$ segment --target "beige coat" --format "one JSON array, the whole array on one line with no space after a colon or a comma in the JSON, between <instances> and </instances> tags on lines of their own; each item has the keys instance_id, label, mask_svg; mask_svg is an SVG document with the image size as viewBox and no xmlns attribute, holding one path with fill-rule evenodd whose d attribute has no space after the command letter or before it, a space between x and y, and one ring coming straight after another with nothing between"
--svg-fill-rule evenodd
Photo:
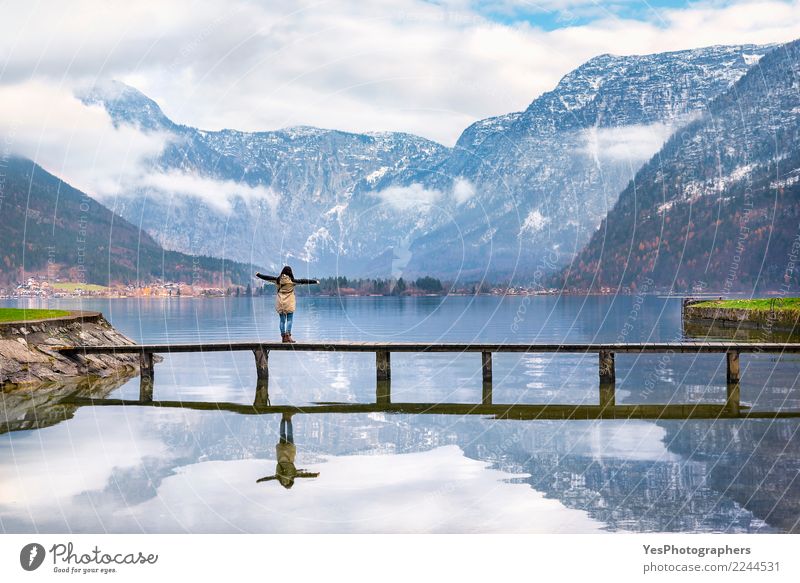
<instances>
[{"instance_id":1,"label":"beige coat","mask_svg":"<svg viewBox=\"0 0 800 583\"><path fill-rule=\"evenodd\" d=\"M295 312L296 308L296 298L294 290L295 284L289 276L284 274L279 277L277 284L277 290L275 307L277 312L280 314L286 314Z\"/></svg>"},{"instance_id":2,"label":"beige coat","mask_svg":"<svg viewBox=\"0 0 800 583\"><path fill-rule=\"evenodd\" d=\"M296 456L296 448L295 444L286 442L279 442L276 446L276 457L278 464L294 464Z\"/></svg>"}]
</instances>

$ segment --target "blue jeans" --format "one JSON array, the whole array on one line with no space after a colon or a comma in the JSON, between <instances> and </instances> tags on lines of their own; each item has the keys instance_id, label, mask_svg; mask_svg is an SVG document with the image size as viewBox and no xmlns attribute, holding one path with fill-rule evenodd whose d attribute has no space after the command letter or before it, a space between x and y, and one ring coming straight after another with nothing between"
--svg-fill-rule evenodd
<instances>
[{"instance_id":1,"label":"blue jeans","mask_svg":"<svg viewBox=\"0 0 800 583\"><path fill-rule=\"evenodd\" d=\"M284 314L279 314L280 320L280 330L281 334L291 334L293 315L293 313Z\"/></svg>"},{"instance_id":2,"label":"blue jeans","mask_svg":"<svg viewBox=\"0 0 800 583\"><path fill-rule=\"evenodd\" d=\"M291 418L288 419L282 418L280 425L280 443L293 443L293 431Z\"/></svg>"}]
</instances>

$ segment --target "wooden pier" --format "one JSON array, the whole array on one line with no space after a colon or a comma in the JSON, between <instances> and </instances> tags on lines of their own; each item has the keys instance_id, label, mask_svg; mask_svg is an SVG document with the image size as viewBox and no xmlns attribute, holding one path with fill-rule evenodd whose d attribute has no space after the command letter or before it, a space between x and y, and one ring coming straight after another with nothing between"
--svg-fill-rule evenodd
<instances>
[{"instance_id":1,"label":"wooden pier","mask_svg":"<svg viewBox=\"0 0 800 583\"><path fill-rule=\"evenodd\" d=\"M496 353L543 353L598 354L599 403L595 406L545 405L527 406L530 414L545 418L574 418L633 417L648 418L668 416L686 417L694 411L705 417L717 415L738 416L743 413L740 398L740 353L800 354L800 343L690 342L640 343L491 344L487 343L421 343L327 342L281 343L235 342L229 343L163 344L58 347L54 349L70 357L83 357L94 354L138 353L140 357L141 379L139 403L152 403L155 374L153 354L246 351L253 352L259 386L254 406L270 407L268 398L269 356L270 351L309 352L341 352L374 353L376 361L376 405L385 410L391 409L391 353L479 353L483 385L480 405L487 414L505 416L509 413L493 402L492 355ZM694 404L645 405L617 406L615 398L616 373L615 354L680 354L724 354L726 361L727 398L724 405ZM397 412L428 410L452 406L444 404L406 404ZM766 412L769 417L782 414Z\"/></svg>"}]
</instances>

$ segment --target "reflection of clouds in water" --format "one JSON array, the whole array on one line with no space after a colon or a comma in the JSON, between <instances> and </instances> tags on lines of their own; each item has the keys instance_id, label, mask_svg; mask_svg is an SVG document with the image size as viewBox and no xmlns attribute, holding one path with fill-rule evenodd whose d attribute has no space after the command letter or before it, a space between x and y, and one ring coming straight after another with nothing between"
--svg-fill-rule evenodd
<instances>
[{"instance_id":1,"label":"reflection of clouds in water","mask_svg":"<svg viewBox=\"0 0 800 583\"><path fill-rule=\"evenodd\" d=\"M680 462L682 458L677 454L668 451L663 440L667 431L651 422L641 421L626 421L621 423L594 422L585 433L581 434L581 442L576 445L573 453L587 455L595 459L606 459L613 458L631 461L645 461Z\"/></svg>"},{"instance_id":2,"label":"reflection of clouds in water","mask_svg":"<svg viewBox=\"0 0 800 583\"><path fill-rule=\"evenodd\" d=\"M392 353L392 400L396 402L428 402L475 403L480 401L481 373L480 353Z\"/></svg>"},{"instance_id":3,"label":"reflection of clouds in water","mask_svg":"<svg viewBox=\"0 0 800 583\"><path fill-rule=\"evenodd\" d=\"M147 437L151 432L145 426L152 427L153 419L147 420L137 415L127 415L123 408L105 412L90 422L63 424L20 436L16 434L13 450L8 440L0 442L0 510L4 520L12 513L34 517L38 522L54 512L54 504L68 504L69 499L82 492L105 487L113 470L140 466L146 457L167 455L166 447L160 440ZM93 416L94 410L88 408L77 411L75 419ZM172 418L177 414L173 411L153 411L163 418ZM89 456L86 448L92 448Z\"/></svg>"},{"instance_id":4,"label":"reflection of clouds in water","mask_svg":"<svg viewBox=\"0 0 800 583\"><path fill-rule=\"evenodd\" d=\"M519 372L524 378L526 393L532 402L543 403L571 403L596 404L598 399L596 384L597 364L595 355L579 355L572 353L530 353L522 356L519 361ZM521 394L514 402L524 400Z\"/></svg>"},{"instance_id":5,"label":"reflection of clouds in water","mask_svg":"<svg viewBox=\"0 0 800 583\"><path fill-rule=\"evenodd\" d=\"M330 388L332 389L337 401L348 402L352 402L356 400L350 389L350 382L344 370L340 368L327 371L332 375L332 379L330 383Z\"/></svg>"},{"instance_id":6,"label":"reflection of clouds in water","mask_svg":"<svg viewBox=\"0 0 800 583\"><path fill-rule=\"evenodd\" d=\"M103 511L103 527L109 531L192 532L421 532L598 532L602 524L590 519L584 511L566 509L560 502L548 499L525 484L507 482L521 476L490 468L488 463L467 458L457 446L446 446L424 452L398 455L353 456L331 457L325 463L313 464L298 460L298 466L321 473L319 478L300 481L290 492L271 483L255 484L256 479L274 470L274 460L212 461L183 466L162 481L155 497L138 504L119 505ZM66 520L72 524L79 524L90 509L85 506L85 497L73 497L75 489L58 497ZM47 529L48 521L43 518L36 522L40 529Z\"/></svg>"},{"instance_id":7,"label":"reflection of clouds in water","mask_svg":"<svg viewBox=\"0 0 800 583\"><path fill-rule=\"evenodd\" d=\"M249 532L594 532L600 530L600 524L591 520L583 511L568 510L558 501L546 499L527 485L504 481L518 476L489 468L487 463L468 459L457 446L445 446L426 452L388 456L355 456L333 457L322 464L302 466L321 473L318 479L301 481L289 492L269 484L255 484L255 480L271 469L272 462L251 460L201 463L180 468L177 475L165 479L158 490L158 498L128 509L124 514L143 525L146 530L187 530L193 532L212 532L229 529L230 524ZM155 517L162 504L170 508L176 522L170 525ZM206 505L211 512L196 512Z\"/></svg>"}]
</instances>

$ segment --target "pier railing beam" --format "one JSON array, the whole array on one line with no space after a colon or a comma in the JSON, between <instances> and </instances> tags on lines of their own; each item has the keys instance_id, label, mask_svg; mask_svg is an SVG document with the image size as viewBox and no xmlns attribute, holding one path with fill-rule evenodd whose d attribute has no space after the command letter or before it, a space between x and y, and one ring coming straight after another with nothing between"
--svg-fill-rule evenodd
<instances>
[{"instance_id":1,"label":"pier railing beam","mask_svg":"<svg viewBox=\"0 0 800 583\"><path fill-rule=\"evenodd\" d=\"M492 394L493 390L492 379L492 356L491 352L482 352L482 404L487 405L492 405Z\"/></svg>"},{"instance_id":2,"label":"pier railing beam","mask_svg":"<svg viewBox=\"0 0 800 583\"><path fill-rule=\"evenodd\" d=\"M268 380L269 376L268 361L269 351L259 346L253 350L255 358L257 373L257 378L260 380Z\"/></svg>"},{"instance_id":3,"label":"pier railing beam","mask_svg":"<svg viewBox=\"0 0 800 583\"><path fill-rule=\"evenodd\" d=\"M599 371L600 383L615 383L615 356L613 352L605 350L599 350Z\"/></svg>"},{"instance_id":4,"label":"pier railing beam","mask_svg":"<svg viewBox=\"0 0 800 583\"><path fill-rule=\"evenodd\" d=\"M376 359L377 381L387 381L391 379L390 352L383 350L378 350L376 353Z\"/></svg>"}]
</instances>

